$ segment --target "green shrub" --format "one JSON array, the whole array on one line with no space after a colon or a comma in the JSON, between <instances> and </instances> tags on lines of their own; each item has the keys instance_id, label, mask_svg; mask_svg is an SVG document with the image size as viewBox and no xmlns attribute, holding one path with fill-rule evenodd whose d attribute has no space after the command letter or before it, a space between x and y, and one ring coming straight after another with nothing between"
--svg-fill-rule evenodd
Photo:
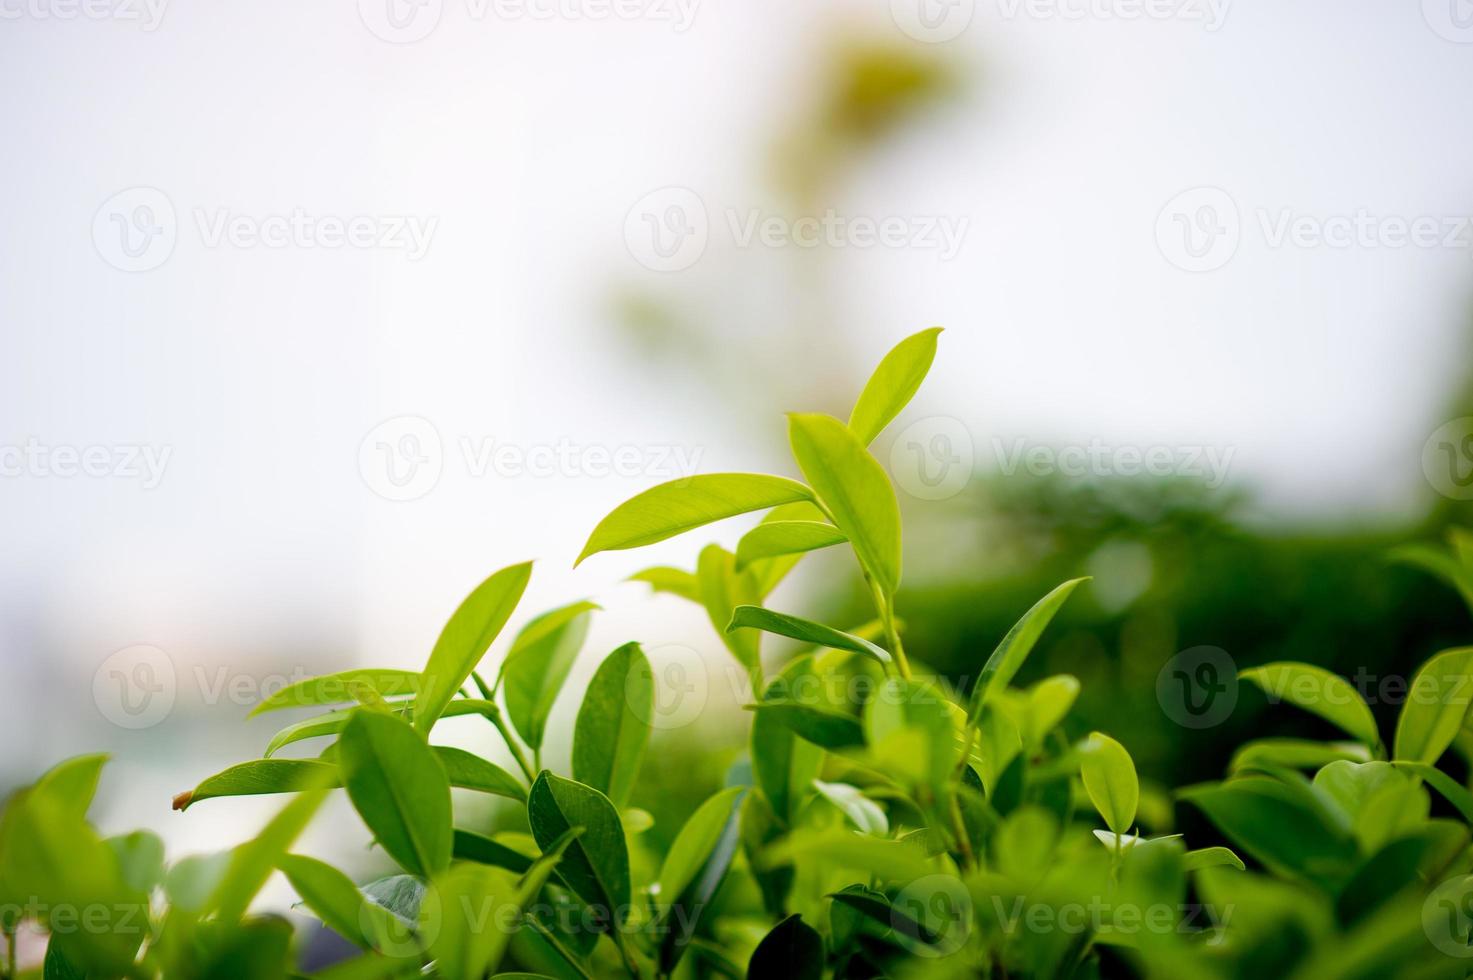
<instances>
[{"instance_id":1,"label":"green shrub","mask_svg":"<svg viewBox=\"0 0 1473 980\"><path fill-rule=\"evenodd\" d=\"M867 446L907 404L931 366L939 330L907 338L876 369L847 423L825 415L790 415L790 445L803 481L760 474L708 474L654 487L619 506L595 528L579 558L648 545L730 516L766 512L734 551L708 545L692 570L652 567L635 578L704 607L751 689L749 751L722 788L689 813L662 853L648 854L647 814L630 806L663 698L647 654L634 642L610 652L585 688L573 731L570 772L541 768L548 719L598 608L583 601L532 618L485 677L479 668L529 584L528 563L493 573L454 610L422 670L360 669L301 682L263 700L254 713L304 706L332 709L279 731L262 757L209 777L174 801L181 811L213 798L282 793L289 799L257 837L226 853L166 864L160 841L145 833L102 839L86 820L104 757L69 759L10 800L0 823L0 921L9 942L26 919L50 932L45 978L297 976L292 930L286 920L249 909L268 877L281 870L312 914L363 952L315 975L348 978L434 977L469 980L516 969L553 977L1208 976L1462 976L1471 947L1473 794L1437 766L1449 749L1472 756L1473 647L1433 656L1410 683L1389 744L1354 686L1315 666L1283 662L1246 670L1240 678L1342 730L1338 742L1262 739L1242 747L1226 780L1178 791L1231 844L1143 834L1143 792L1128 748L1101 731L1072 742L1061 727L1080 690L1074 677L1059 674L1019 690L1011 682L1053 617L1083 580L1068 581L1041 599L1001 640L964 695L906 655L895 601L901 578L901 526L894 489ZM874 620L842 631L762 604L808 551L849 545L874 604ZM368 835L403 872L365 885L291 848L331 791L344 788ZM525 815L525 828L487 836L456 828L452 786L507 799ZM517 771L430 740L440 719L466 715L483 717L502 737ZM1473 548L1460 536L1451 555L1420 549L1407 556L1473 593ZM770 674L761 651L765 633L795 639L806 649ZM329 741L315 758L276 758L279 749L310 738Z\"/></svg>"}]
</instances>

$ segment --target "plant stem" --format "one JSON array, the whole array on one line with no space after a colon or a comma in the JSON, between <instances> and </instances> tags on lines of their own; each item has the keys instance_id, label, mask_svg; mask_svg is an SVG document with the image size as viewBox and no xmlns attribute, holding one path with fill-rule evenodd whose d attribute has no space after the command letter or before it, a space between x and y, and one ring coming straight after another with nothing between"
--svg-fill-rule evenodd
<instances>
[{"instance_id":1,"label":"plant stem","mask_svg":"<svg viewBox=\"0 0 1473 980\"><path fill-rule=\"evenodd\" d=\"M7 947L5 977L11 980L18 976L17 964L16 935L14 930L6 928L4 934Z\"/></svg>"},{"instance_id":2,"label":"plant stem","mask_svg":"<svg viewBox=\"0 0 1473 980\"><path fill-rule=\"evenodd\" d=\"M529 765L517 742L505 722L499 710L494 703L488 701L491 705L487 716L493 725L497 728L515 761L530 784L536 780L538 770L534 771Z\"/></svg>"},{"instance_id":3,"label":"plant stem","mask_svg":"<svg viewBox=\"0 0 1473 980\"><path fill-rule=\"evenodd\" d=\"M634 980L643 980L643 974L625 935L617 926L610 934L624 959L624 966Z\"/></svg>"},{"instance_id":4,"label":"plant stem","mask_svg":"<svg viewBox=\"0 0 1473 980\"><path fill-rule=\"evenodd\" d=\"M911 679L911 672L898 631L895 626L892 601L872 579L870 583L876 607L881 619L891 654L895 661L897 670L902 678L907 680Z\"/></svg>"}]
</instances>

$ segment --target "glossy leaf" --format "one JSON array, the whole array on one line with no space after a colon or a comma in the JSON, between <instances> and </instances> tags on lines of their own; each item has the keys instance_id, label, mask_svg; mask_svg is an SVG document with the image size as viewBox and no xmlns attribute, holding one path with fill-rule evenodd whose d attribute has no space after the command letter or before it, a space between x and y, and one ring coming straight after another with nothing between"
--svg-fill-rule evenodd
<instances>
[{"instance_id":1,"label":"glossy leaf","mask_svg":"<svg viewBox=\"0 0 1473 980\"><path fill-rule=\"evenodd\" d=\"M1452 742L1459 730L1473 700L1473 646L1441 652L1428 660L1414 676L1396 726L1393 755L1396 760L1434 764Z\"/></svg>"},{"instance_id":2,"label":"glossy leaf","mask_svg":"<svg viewBox=\"0 0 1473 980\"><path fill-rule=\"evenodd\" d=\"M882 838L889 836L889 822L883 809L876 803L864 795L857 787L843 783L831 783L815 780L813 784L818 793L837 808L854 828L863 833Z\"/></svg>"},{"instance_id":3,"label":"glossy leaf","mask_svg":"<svg viewBox=\"0 0 1473 980\"><path fill-rule=\"evenodd\" d=\"M348 940L365 949L374 948L377 937L388 934L374 928L374 922L391 914L374 903L365 900L363 893L344 873L323 862L303 855L287 854L279 860L278 865L306 906L329 927Z\"/></svg>"},{"instance_id":4,"label":"glossy leaf","mask_svg":"<svg viewBox=\"0 0 1473 980\"><path fill-rule=\"evenodd\" d=\"M33 798L38 799L44 798L55 803L67 813L81 819L85 817L95 796L103 768L109 759L107 754L90 754L70 758L59 763L45 773L39 778L30 791Z\"/></svg>"},{"instance_id":5,"label":"glossy leaf","mask_svg":"<svg viewBox=\"0 0 1473 980\"><path fill-rule=\"evenodd\" d=\"M196 803L213 798L285 793L337 785L337 766L319 761L292 759L261 759L238 764L203 780L192 790L180 794L173 799L173 808L181 811Z\"/></svg>"},{"instance_id":6,"label":"glossy leaf","mask_svg":"<svg viewBox=\"0 0 1473 980\"><path fill-rule=\"evenodd\" d=\"M558 869L559 876L593 913L594 927L601 931L617 928L629 905L631 886L629 859L625 835L617 810L606 796L591 788L544 771L533 784L528 801L528 816L533 836L540 847L546 849L574 827L583 827L583 834L570 844Z\"/></svg>"},{"instance_id":7,"label":"glossy leaf","mask_svg":"<svg viewBox=\"0 0 1473 980\"><path fill-rule=\"evenodd\" d=\"M250 712L251 717L267 712L298 707L320 706L353 702L360 699L354 692L358 686L366 686L382 697L417 693L421 676L418 672L383 668L361 668L307 679L285 687L260 701Z\"/></svg>"},{"instance_id":8,"label":"glossy leaf","mask_svg":"<svg viewBox=\"0 0 1473 980\"><path fill-rule=\"evenodd\" d=\"M984 664L972 693L969 719L973 725L978 723L989 700L996 692L1007 688L1048 625L1076 588L1089 578L1080 578L1064 582L1035 604L1008 632Z\"/></svg>"},{"instance_id":9,"label":"glossy leaf","mask_svg":"<svg viewBox=\"0 0 1473 980\"><path fill-rule=\"evenodd\" d=\"M1468 823L1473 824L1473 793L1445 773L1433 766L1421 763L1402 761L1396 761L1393 765L1424 780L1449 802Z\"/></svg>"},{"instance_id":10,"label":"glossy leaf","mask_svg":"<svg viewBox=\"0 0 1473 980\"><path fill-rule=\"evenodd\" d=\"M1126 749L1117 741L1099 732L1093 732L1082 747L1080 766L1081 776L1089 798L1110 829L1118 835L1127 832L1134 823L1139 802L1139 783L1134 763Z\"/></svg>"},{"instance_id":11,"label":"glossy leaf","mask_svg":"<svg viewBox=\"0 0 1473 980\"><path fill-rule=\"evenodd\" d=\"M450 862L452 841L450 783L438 757L411 726L394 716L360 710L344 728L339 744L339 760L344 784L355 808L384 850L409 872L429 877L442 872Z\"/></svg>"},{"instance_id":12,"label":"glossy leaf","mask_svg":"<svg viewBox=\"0 0 1473 980\"><path fill-rule=\"evenodd\" d=\"M848 538L862 567L885 595L893 596L901 578L901 529L897 498L886 472L849 428L830 416L818 414L794 414L789 416L789 433L794 459L838 528Z\"/></svg>"},{"instance_id":13,"label":"glossy leaf","mask_svg":"<svg viewBox=\"0 0 1473 980\"><path fill-rule=\"evenodd\" d=\"M531 562L507 567L491 575L466 597L446 623L428 659L414 704L414 725L423 734L431 729L453 696L467 680L504 626L522 597L531 575Z\"/></svg>"},{"instance_id":14,"label":"glossy leaf","mask_svg":"<svg viewBox=\"0 0 1473 980\"><path fill-rule=\"evenodd\" d=\"M1256 684L1275 701L1283 700L1318 715L1367 745L1374 746L1380 742L1374 718L1364 700L1350 683L1334 673L1313 665L1293 662L1277 662L1239 672L1239 678Z\"/></svg>"},{"instance_id":15,"label":"glossy leaf","mask_svg":"<svg viewBox=\"0 0 1473 980\"><path fill-rule=\"evenodd\" d=\"M825 749L835 750L864 746L865 734L860 720L851 715L806 703L781 699L770 699L748 707L760 717L767 717L787 727L799 737Z\"/></svg>"},{"instance_id":16,"label":"glossy leaf","mask_svg":"<svg viewBox=\"0 0 1473 980\"><path fill-rule=\"evenodd\" d=\"M754 778L782 824L791 824L806 791L820 772L824 751L809 740L800 739L792 727L771 713L755 712L752 722L749 742ZM811 655L792 660L768 686L763 698L779 700L779 692L791 692L817 681Z\"/></svg>"},{"instance_id":17,"label":"glossy leaf","mask_svg":"<svg viewBox=\"0 0 1473 980\"><path fill-rule=\"evenodd\" d=\"M522 873L531 867L534 859L503 843L466 830L456 829L453 836L453 856L455 860L470 861L504 868L515 873Z\"/></svg>"},{"instance_id":18,"label":"glossy leaf","mask_svg":"<svg viewBox=\"0 0 1473 980\"><path fill-rule=\"evenodd\" d=\"M868 445L909 403L929 371L935 356L940 327L933 327L905 338L885 355L863 389L851 414L848 425L862 443Z\"/></svg>"},{"instance_id":19,"label":"glossy leaf","mask_svg":"<svg viewBox=\"0 0 1473 980\"><path fill-rule=\"evenodd\" d=\"M720 838L738 804L744 791L742 787L732 787L715 794L702 803L681 828L666 853L657 878L657 895L662 902L673 902L683 894L705 864Z\"/></svg>"},{"instance_id":20,"label":"glossy leaf","mask_svg":"<svg viewBox=\"0 0 1473 980\"><path fill-rule=\"evenodd\" d=\"M1210 821L1237 847L1277 873L1293 877L1305 877L1328 886L1347 876L1356 858L1356 846L1347 829L1310 786L1263 776L1244 776L1221 784L1189 788L1179 794L1204 812Z\"/></svg>"},{"instance_id":21,"label":"glossy leaf","mask_svg":"<svg viewBox=\"0 0 1473 980\"><path fill-rule=\"evenodd\" d=\"M821 521L773 521L759 524L740 539L735 555L737 571L743 571L754 562L764 559L799 554L844 543L847 539L837 527Z\"/></svg>"},{"instance_id":22,"label":"glossy leaf","mask_svg":"<svg viewBox=\"0 0 1473 980\"><path fill-rule=\"evenodd\" d=\"M528 624L517 636L504 662L498 683L503 687L508 716L519 735L534 750L540 749L545 736L548 718L586 638L595 604L580 602L541 615Z\"/></svg>"},{"instance_id":23,"label":"glossy leaf","mask_svg":"<svg viewBox=\"0 0 1473 980\"><path fill-rule=\"evenodd\" d=\"M891 663L890 654L873 643L858 637L821 624L753 605L741 605L736 607L726 628L727 633L743 628L756 629L819 646L863 654L885 664Z\"/></svg>"},{"instance_id":24,"label":"glossy leaf","mask_svg":"<svg viewBox=\"0 0 1473 980\"><path fill-rule=\"evenodd\" d=\"M433 746L432 750L441 763L451 786L500 796L525 803L526 790L516 777L501 767L470 752L455 747Z\"/></svg>"},{"instance_id":25,"label":"glossy leaf","mask_svg":"<svg viewBox=\"0 0 1473 980\"><path fill-rule=\"evenodd\" d=\"M575 779L606 794L617 808L625 806L633 789L651 732L654 700L654 678L648 661L637 643L629 643L617 649L604 660L589 683L575 723L571 770Z\"/></svg>"},{"instance_id":26,"label":"glossy leaf","mask_svg":"<svg viewBox=\"0 0 1473 980\"><path fill-rule=\"evenodd\" d=\"M596 553L634 548L655 543L692 529L730 517L795 501L811 499L811 491L800 483L783 477L761 474L719 473L690 476L665 483L638 494L615 509L596 526L574 565Z\"/></svg>"}]
</instances>

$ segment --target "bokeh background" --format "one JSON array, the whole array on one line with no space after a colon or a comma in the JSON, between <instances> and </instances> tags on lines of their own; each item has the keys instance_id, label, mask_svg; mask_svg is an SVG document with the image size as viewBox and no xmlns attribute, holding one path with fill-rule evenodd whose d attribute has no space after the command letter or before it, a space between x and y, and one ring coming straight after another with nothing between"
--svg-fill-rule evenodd
<instances>
[{"instance_id":1,"label":"bokeh background","mask_svg":"<svg viewBox=\"0 0 1473 980\"><path fill-rule=\"evenodd\" d=\"M711 664L708 695L685 728L663 733L647 767L658 834L738 761L741 692L720 681L726 656L700 610L624 579L655 562L690 566L705 540L736 541L744 522L570 567L593 523L633 492L691 471L793 471L784 446L783 410L847 411L875 360L904 334L944 325L938 364L915 403L875 447L897 481L908 526L901 612L911 655L965 684L1015 618L1063 578L1096 576L1050 630L1023 679L1066 670L1085 681L1077 724L1109 728L1161 785L1215 777L1244 736L1321 730L1245 689L1229 719L1204 730L1177 725L1156 694L1158 673L1180 651L1215 646L1240 667L1287 657L1393 677L1473 631L1456 593L1386 553L1468 522L1473 488L1473 129L1473 14L1462 0L1251 2L1244 0L740 0L418 0L230 5L134 0L0 0L0 210L0 747L0 788L9 791L65 755L102 748L115 754L95 814L106 831L150 827L179 854L223 848L253 831L273 801L222 801L171 814L171 794L261 749L285 717L245 718L262 693L300 677L362 665L418 667L459 598L493 569L531 557L539 562L519 618L585 595L602 604L578 676L621 641L641 639L658 666ZM776 607L845 624L868 618L848 561L814 557L772 599ZM369 871L377 860L346 807L315 826L313 848ZM494 753L491 728L463 718L446 735ZM576 679L554 710L553 729L567 731L578 703Z\"/></svg>"}]
</instances>

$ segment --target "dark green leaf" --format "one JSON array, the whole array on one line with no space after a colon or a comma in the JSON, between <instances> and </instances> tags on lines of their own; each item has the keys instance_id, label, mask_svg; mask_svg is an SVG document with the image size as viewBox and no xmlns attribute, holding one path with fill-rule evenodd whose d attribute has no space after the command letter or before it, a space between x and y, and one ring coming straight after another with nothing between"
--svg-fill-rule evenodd
<instances>
[{"instance_id":1,"label":"dark green leaf","mask_svg":"<svg viewBox=\"0 0 1473 980\"><path fill-rule=\"evenodd\" d=\"M787 727L799 737L820 747L832 750L864 746L865 736L860 720L851 715L805 703L774 698L748 707L760 717L767 717Z\"/></svg>"},{"instance_id":2,"label":"dark green leaf","mask_svg":"<svg viewBox=\"0 0 1473 980\"><path fill-rule=\"evenodd\" d=\"M558 869L558 874L591 911L595 927L601 931L618 928L623 915L627 913L630 897L630 868L625 834L617 811L607 797L591 788L544 771L534 783L528 799L528 815L532 833L539 846L545 850L574 827L583 827L583 834L569 846Z\"/></svg>"},{"instance_id":3,"label":"dark green leaf","mask_svg":"<svg viewBox=\"0 0 1473 980\"><path fill-rule=\"evenodd\" d=\"M573 778L606 794L617 808L627 805L650 736L654 697L654 680L650 665L637 643L629 643L617 649L604 660L587 687L575 724L572 760Z\"/></svg>"},{"instance_id":4,"label":"dark green leaf","mask_svg":"<svg viewBox=\"0 0 1473 980\"><path fill-rule=\"evenodd\" d=\"M430 877L443 871L450 863L452 838L450 784L440 760L415 729L394 716L360 710L344 728L338 747L344 785L357 811L380 844L406 870Z\"/></svg>"},{"instance_id":5,"label":"dark green leaf","mask_svg":"<svg viewBox=\"0 0 1473 980\"><path fill-rule=\"evenodd\" d=\"M748 978L783 978L787 980L822 980L824 968L824 948L822 936L811 927L801 921L801 916L795 914L781 921L763 938L754 951L748 965Z\"/></svg>"}]
</instances>

